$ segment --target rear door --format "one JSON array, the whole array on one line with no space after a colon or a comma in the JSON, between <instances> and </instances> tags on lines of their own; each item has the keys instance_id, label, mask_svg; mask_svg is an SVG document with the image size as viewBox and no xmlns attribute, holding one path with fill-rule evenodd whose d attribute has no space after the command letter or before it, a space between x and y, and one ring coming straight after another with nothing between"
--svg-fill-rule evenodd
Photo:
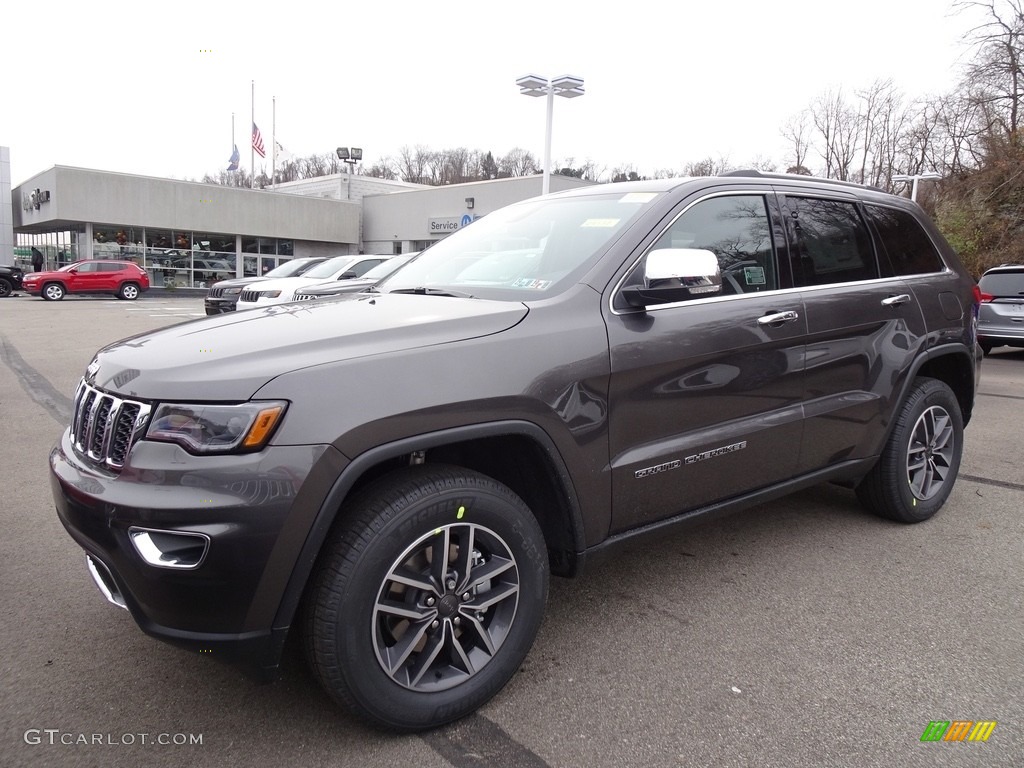
<instances>
[{"instance_id":1,"label":"rear door","mask_svg":"<svg viewBox=\"0 0 1024 768\"><path fill-rule=\"evenodd\" d=\"M804 379L805 429L798 471L802 473L874 454L895 407L892 394L908 371L916 350L923 341L924 326L920 306L913 290L902 278L883 274L878 250L858 199L838 191L827 196L818 190L803 192L788 189L780 196L791 244L790 257L795 284L802 289L807 327Z\"/></svg>"},{"instance_id":2,"label":"rear door","mask_svg":"<svg viewBox=\"0 0 1024 768\"><path fill-rule=\"evenodd\" d=\"M716 296L629 311L613 301L607 317L611 362L609 434L613 493L613 533L726 499L789 477L797 466L801 441L802 353L806 329L800 292L788 287L789 275L779 271L779 253L786 248L777 203L771 191L715 193L681 205L673 220L631 270L618 289L639 279L647 253L663 248L702 248L715 252L723 278L723 290Z\"/></svg>"}]
</instances>

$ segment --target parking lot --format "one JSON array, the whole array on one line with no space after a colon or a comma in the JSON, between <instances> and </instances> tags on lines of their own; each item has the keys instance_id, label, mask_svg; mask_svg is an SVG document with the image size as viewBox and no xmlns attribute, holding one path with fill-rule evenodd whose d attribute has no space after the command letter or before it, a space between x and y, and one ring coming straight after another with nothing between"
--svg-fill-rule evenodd
<instances>
[{"instance_id":1,"label":"parking lot","mask_svg":"<svg viewBox=\"0 0 1024 768\"><path fill-rule=\"evenodd\" d=\"M553 580L544 625L528 660L512 683L476 715L427 735L399 736L368 730L331 704L291 648L279 681L262 687L208 658L167 646L142 634L128 615L105 602L87 574L83 556L55 516L47 471L47 454L69 418L73 390L96 348L115 339L202 316L202 298L148 295L134 302L74 297L55 303L22 296L0 301L0 416L6 427L0 450L4 481L0 542L2 671L0 675L0 766L395 766L734 766L1021 766L1024 762L1024 467L1020 424L1024 410L1024 350L999 349L985 360L974 419L968 428L960 480L944 510L930 522L908 527L862 513L851 490L826 485L693 529L630 545L572 581ZM996 721L988 742L921 742L930 721Z\"/></svg>"}]
</instances>

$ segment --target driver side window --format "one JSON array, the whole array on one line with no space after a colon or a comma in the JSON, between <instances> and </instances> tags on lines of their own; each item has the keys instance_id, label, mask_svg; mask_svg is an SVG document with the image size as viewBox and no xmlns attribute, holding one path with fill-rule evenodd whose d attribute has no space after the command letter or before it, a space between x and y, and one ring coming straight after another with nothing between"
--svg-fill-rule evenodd
<instances>
[{"instance_id":1,"label":"driver side window","mask_svg":"<svg viewBox=\"0 0 1024 768\"><path fill-rule=\"evenodd\" d=\"M774 250L771 221L765 198L760 195L735 195L709 198L696 203L677 218L655 243L651 250L674 248L706 249L714 253L718 260L722 281L722 295L759 292L779 289Z\"/></svg>"}]
</instances>

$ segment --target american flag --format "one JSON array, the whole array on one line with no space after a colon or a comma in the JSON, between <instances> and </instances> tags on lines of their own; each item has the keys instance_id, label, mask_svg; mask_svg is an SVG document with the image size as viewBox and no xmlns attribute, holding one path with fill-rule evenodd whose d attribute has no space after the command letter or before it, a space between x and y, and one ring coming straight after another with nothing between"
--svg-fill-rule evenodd
<instances>
[{"instance_id":1,"label":"american flag","mask_svg":"<svg viewBox=\"0 0 1024 768\"><path fill-rule=\"evenodd\" d=\"M253 122L252 129L252 146L254 150L261 158L265 158L265 150L263 140L260 132L255 122Z\"/></svg>"}]
</instances>

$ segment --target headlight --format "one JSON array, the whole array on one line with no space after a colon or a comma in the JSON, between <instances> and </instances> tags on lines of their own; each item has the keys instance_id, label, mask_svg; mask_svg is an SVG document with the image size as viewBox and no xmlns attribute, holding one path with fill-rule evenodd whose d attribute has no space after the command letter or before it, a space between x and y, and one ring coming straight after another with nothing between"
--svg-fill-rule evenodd
<instances>
[{"instance_id":1,"label":"headlight","mask_svg":"<svg viewBox=\"0 0 1024 768\"><path fill-rule=\"evenodd\" d=\"M155 410L145 439L176 443L191 453L201 454L258 451L266 445L283 416L287 403L283 401L264 401L233 405L208 405L160 404Z\"/></svg>"},{"instance_id":2,"label":"headlight","mask_svg":"<svg viewBox=\"0 0 1024 768\"><path fill-rule=\"evenodd\" d=\"M223 295L235 295L240 293L243 289L240 287L233 288L228 288L224 290Z\"/></svg>"},{"instance_id":3,"label":"headlight","mask_svg":"<svg viewBox=\"0 0 1024 768\"><path fill-rule=\"evenodd\" d=\"M263 291L259 293L259 297L272 298L276 298L280 296L282 290L271 290L267 291Z\"/></svg>"}]
</instances>

